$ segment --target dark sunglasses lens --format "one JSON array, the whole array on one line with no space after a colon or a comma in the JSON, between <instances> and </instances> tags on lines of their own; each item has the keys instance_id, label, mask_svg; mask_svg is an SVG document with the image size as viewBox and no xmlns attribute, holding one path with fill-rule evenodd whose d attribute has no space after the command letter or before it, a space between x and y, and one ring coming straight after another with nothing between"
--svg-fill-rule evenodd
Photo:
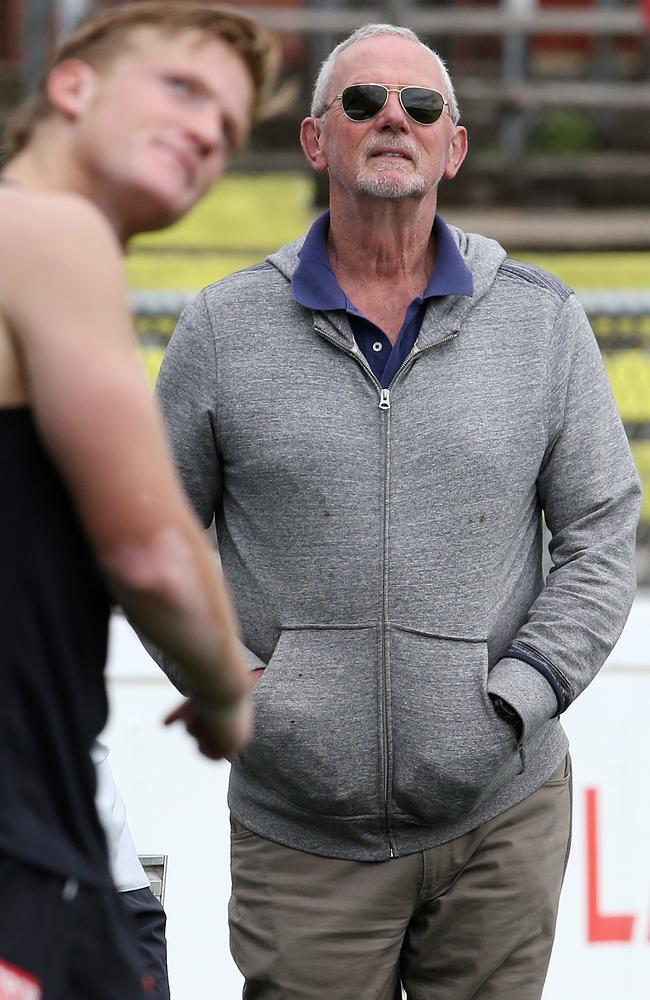
<instances>
[{"instance_id":1,"label":"dark sunglasses lens","mask_svg":"<svg viewBox=\"0 0 650 1000\"><path fill-rule=\"evenodd\" d=\"M344 112L352 121L366 121L371 119L383 108L387 98L387 92L384 87L377 85L354 85L347 88L342 92L341 101Z\"/></svg>"},{"instance_id":2,"label":"dark sunglasses lens","mask_svg":"<svg viewBox=\"0 0 650 1000\"><path fill-rule=\"evenodd\" d=\"M444 98L436 91L428 88L408 87L401 92L401 99L404 109L409 116L419 124L428 125L432 124L439 119L444 108Z\"/></svg>"}]
</instances>

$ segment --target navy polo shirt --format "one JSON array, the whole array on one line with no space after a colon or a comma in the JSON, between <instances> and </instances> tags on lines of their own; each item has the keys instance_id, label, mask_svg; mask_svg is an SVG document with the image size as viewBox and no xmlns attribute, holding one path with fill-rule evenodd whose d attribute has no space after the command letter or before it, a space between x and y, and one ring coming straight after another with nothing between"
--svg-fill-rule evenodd
<instances>
[{"instance_id":1,"label":"navy polo shirt","mask_svg":"<svg viewBox=\"0 0 650 1000\"><path fill-rule=\"evenodd\" d=\"M426 289L410 303L394 346L383 331L354 306L340 286L329 262L327 247L330 213L326 212L312 224L299 253L300 262L292 278L292 293L295 300L307 308L319 310L343 310L347 312L355 339L380 385L386 389L411 350L418 336L428 299L448 295L472 295L474 291L472 274L465 263L454 239L441 216L436 215L433 226L436 249L435 265Z\"/></svg>"}]
</instances>

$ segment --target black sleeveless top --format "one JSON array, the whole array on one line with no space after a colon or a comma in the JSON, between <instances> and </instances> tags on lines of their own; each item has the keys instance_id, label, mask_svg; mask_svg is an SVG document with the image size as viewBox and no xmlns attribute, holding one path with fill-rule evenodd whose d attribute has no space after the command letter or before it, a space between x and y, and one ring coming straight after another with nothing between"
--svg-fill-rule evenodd
<instances>
[{"instance_id":1,"label":"black sleeveless top","mask_svg":"<svg viewBox=\"0 0 650 1000\"><path fill-rule=\"evenodd\" d=\"M29 408L0 409L0 851L90 885L111 885L105 840L94 806L95 776L89 753L92 741L106 723L107 703L103 674L105 664L110 604L108 594L67 492L39 438Z\"/></svg>"}]
</instances>

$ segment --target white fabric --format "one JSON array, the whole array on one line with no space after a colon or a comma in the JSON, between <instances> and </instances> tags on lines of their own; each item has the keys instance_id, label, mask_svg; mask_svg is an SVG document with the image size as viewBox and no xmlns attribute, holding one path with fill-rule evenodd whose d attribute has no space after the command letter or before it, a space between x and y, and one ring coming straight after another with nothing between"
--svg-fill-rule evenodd
<instances>
[{"instance_id":1,"label":"white fabric","mask_svg":"<svg viewBox=\"0 0 650 1000\"><path fill-rule=\"evenodd\" d=\"M109 748L96 740L91 749L91 757L95 766L97 783L96 798L96 807L107 838L110 864L114 882L118 891L123 892L148 887L149 880L139 860L126 820L126 810L122 799L116 786L108 760Z\"/></svg>"}]
</instances>

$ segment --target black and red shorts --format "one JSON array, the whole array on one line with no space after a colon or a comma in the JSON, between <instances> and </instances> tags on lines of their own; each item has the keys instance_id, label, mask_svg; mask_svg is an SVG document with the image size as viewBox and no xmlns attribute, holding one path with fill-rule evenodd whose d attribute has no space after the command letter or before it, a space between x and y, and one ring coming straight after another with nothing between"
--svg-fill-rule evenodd
<instances>
[{"instance_id":1,"label":"black and red shorts","mask_svg":"<svg viewBox=\"0 0 650 1000\"><path fill-rule=\"evenodd\" d=\"M143 990L140 963L129 918L115 890L89 887L0 853L0 1000L143 1000L147 998Z\"/></svg>"}]
</instances>

